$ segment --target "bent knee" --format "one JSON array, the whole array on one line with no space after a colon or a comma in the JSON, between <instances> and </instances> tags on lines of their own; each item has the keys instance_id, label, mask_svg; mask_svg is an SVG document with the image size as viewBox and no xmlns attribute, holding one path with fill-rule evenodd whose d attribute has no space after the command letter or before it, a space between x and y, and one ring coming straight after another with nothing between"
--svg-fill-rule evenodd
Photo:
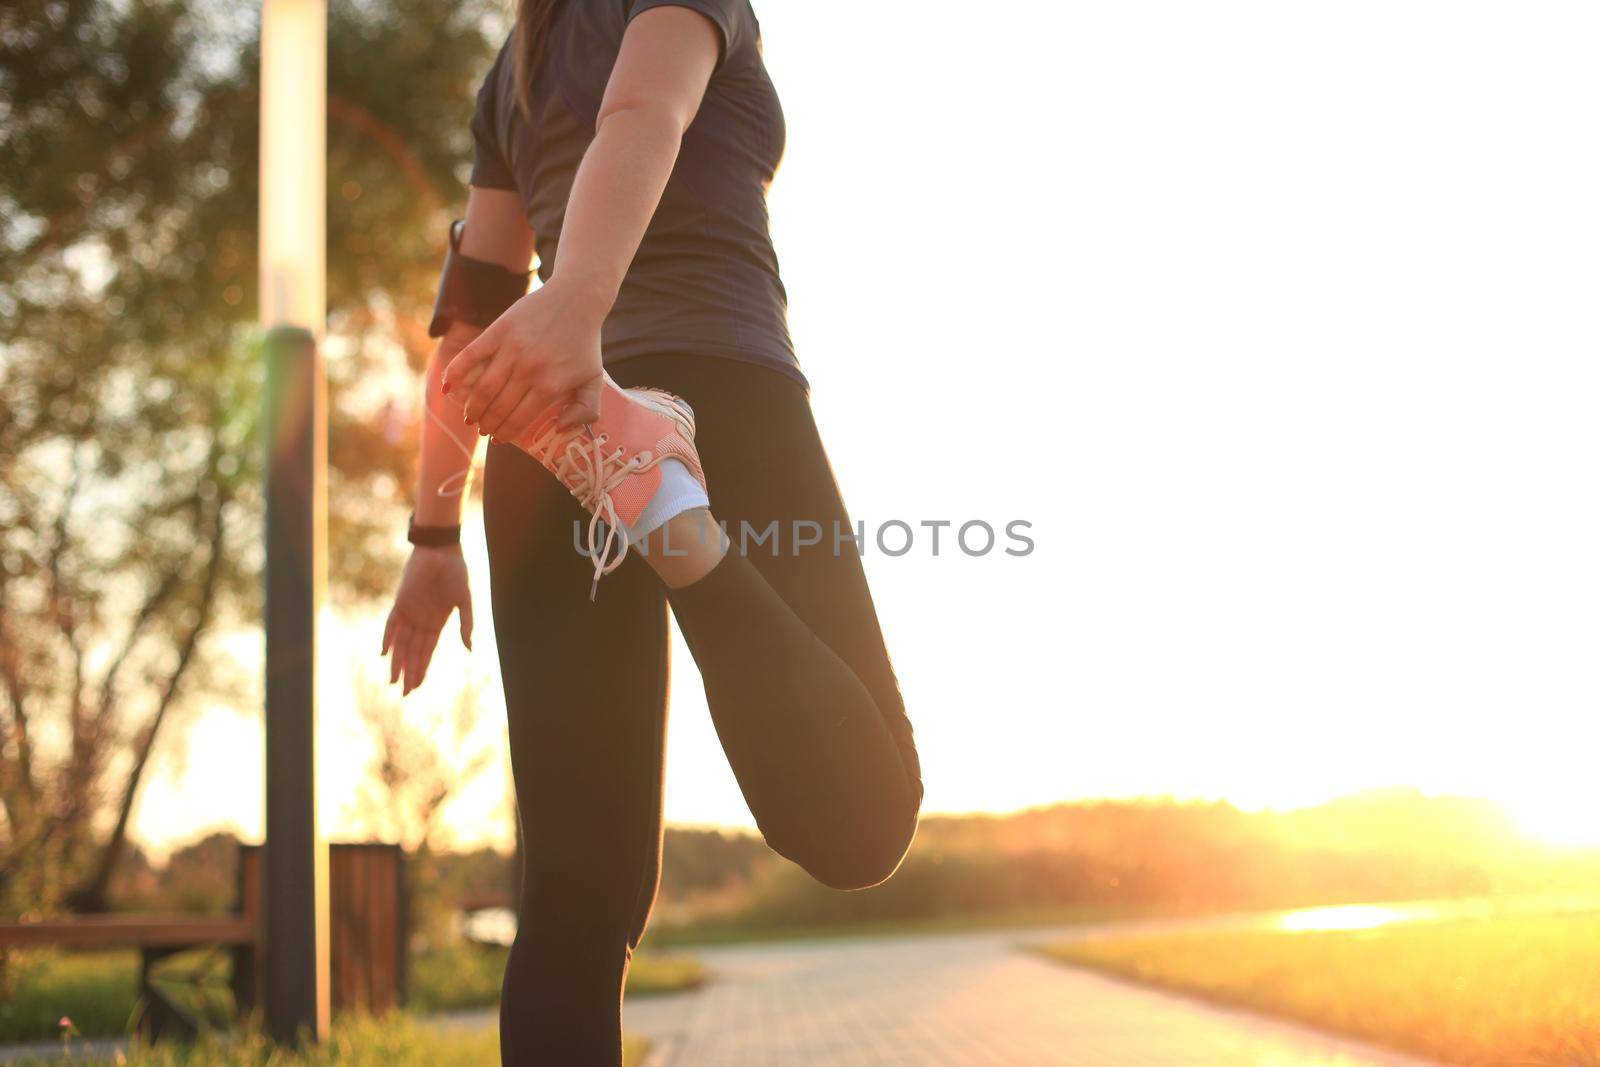
<instances>
[{"instance_id":1,"label":"bent knee","mask_svg":"<svg viewBox=\"0 0 1600 1067\"><path fill-rule=\"evenodd\" d=\"M777 850L795 862L817 881L831 889L849 891L871 888L888 880L900 866L909 849L916 827L916 814L913 810L909 816L876 822L865 820L844 831L815 837L803 847Z\"/></svg>"}]
</instances>

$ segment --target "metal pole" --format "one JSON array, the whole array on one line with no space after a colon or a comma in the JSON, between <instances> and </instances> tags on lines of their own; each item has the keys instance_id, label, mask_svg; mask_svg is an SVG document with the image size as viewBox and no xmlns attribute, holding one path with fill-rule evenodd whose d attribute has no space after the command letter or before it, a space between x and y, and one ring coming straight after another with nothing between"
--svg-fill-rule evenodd
<instances>
[{"instance_id":1,"label":"metal pole","mask_svg":"<svg viewBox=\"0 0 1600 1067\"><path fill-rule=\"evenodd\" d=\"M262 324L267 327L265 436L267 445L265 599L266 671L266 832L263 894L265 987L262 991L268 1033L279 1042L323 1039L330 1016L327 848L318 831L315 800L316 634L325 581L326 412L324 375L318 345L325 312L326 0L263 0L261 46L260 304Z\"/></svg>"},{"instance_id":2,"label":"metal pole","mask_svg":"<svg viewBox=\"0 0 1600 1067\"><path fill-rule=\"evenodd\" d=\"M323 369L311 332L282 326L266 335L266 434L268 447L265 563L266 701L265 988L263 997L268 1033L281 1043L325 1037L330 1016L327 848L318 831L315 794L316 638L325 557L325 430Z\"/></svg>"}]
</instances>

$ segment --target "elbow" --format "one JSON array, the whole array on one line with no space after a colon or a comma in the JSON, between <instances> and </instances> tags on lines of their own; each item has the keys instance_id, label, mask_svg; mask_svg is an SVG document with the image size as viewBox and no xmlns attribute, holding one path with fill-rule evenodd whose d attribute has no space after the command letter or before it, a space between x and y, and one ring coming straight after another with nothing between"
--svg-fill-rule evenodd
<instances>
[{"instance_id":1,"label":"elbow","mask_svg":"<svg viewBox=\"0 0 1600 1067\"><path fill-rule=\"evenodd\" d=\"M609 128L620 127L639 133L647 133L670 139L675 143L680 140L694 117L694 112L684 110L660 99L625 98L604 101L596 119L595 128L597 138Z\"/></svg>"}]
</instances>

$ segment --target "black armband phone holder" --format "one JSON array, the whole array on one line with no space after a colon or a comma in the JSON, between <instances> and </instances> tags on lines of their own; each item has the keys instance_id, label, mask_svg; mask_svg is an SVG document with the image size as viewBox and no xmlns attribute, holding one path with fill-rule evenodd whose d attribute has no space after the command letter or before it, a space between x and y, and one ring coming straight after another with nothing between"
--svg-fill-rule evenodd
<instances>
[{"instance_id":1,"label":"black armband phone holder","mask_svg":"<svg viewBox=\"0 0 1600 1067\"><path fill-rule=\"evenodd\" d=\"M433 316L428 329L429 337L442 337L455 321L481 327L489 325L527 292L531 272L518 273L462 254L459 246L466 221L458 219L451 224L448 249Z\"/></svg>"}]
</instances>

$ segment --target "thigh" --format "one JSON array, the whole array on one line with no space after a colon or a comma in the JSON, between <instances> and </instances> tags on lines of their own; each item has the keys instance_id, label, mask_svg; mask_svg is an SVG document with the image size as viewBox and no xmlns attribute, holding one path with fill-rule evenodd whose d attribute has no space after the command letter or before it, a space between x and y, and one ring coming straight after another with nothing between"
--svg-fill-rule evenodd
<instances>
[{"instance_id":1,"label":"thigh","mask_svg":"<svg viewBox=\"0 0 1600 1067\"><path fill-rule=\"evenodd\" d=\"M920 794L920 773L913 739L858 550L848 538L855 532L802 388L789 377L768 368L717 357L685 355L636 358L610 369L623 386L652 385L682 395L696 411L696 442L707 477L712 513L726 524L737 550L743 530L755 534L743 540L747 556L799 618L852 669L869 691L895 737ZM757 544L755 538L775 526L776 538ZM815 535L817 544L801 545Z\"/></svg>"},{"instance_id":2,"label":"thigh","mask_svg":"<svg viewBox=\"0 0 1600 1067\"><path fill-rule=\"evenodd\" d=\"M484 512L490 560L494 625L505 690L512 763L526 856L524 906L574 928L572 933L612 935L620 922L630 940L638 937L658 876L668 647L665 599L658 580L640 560L631 559L601 582L594 602L589 601L593 567L574 542L574 523L584 528L588 517L564 489L536 461L510 446L491 444L485 479Z\"/></svg>"}]
</instances>

